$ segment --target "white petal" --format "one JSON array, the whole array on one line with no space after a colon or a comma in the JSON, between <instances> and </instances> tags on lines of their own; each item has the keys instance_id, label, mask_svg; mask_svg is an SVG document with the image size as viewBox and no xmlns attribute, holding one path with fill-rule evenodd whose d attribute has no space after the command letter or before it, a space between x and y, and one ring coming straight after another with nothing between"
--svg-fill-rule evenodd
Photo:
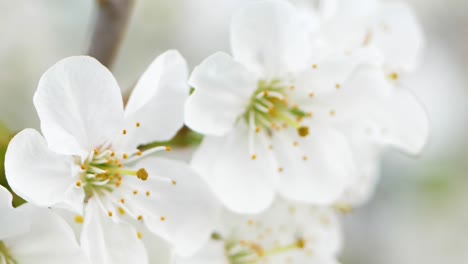
<instances>
[{"instance_id":1,"label":"white petal","mask_svg":"<svg viewBox=\"0 0 468 264\"><path fill-rule=\"evenodd\" d=\"M156 141L165 141L171 139L182 126L184 121L184 104L189 92L189 88L187 84L188 74L187 63L180 53L174 50L170 50L157 57L143 74L134 88L126 107L125 112L125 128L128 132L125 141L134 147L139 145ZM140 124L139 128L136 127L136 123Z\"/></svg>"},{"instance_id":2,"label":"white petal","mask_svg":"<svg viewBox=\"0 0 468 264\"><path fill-rule=\"evenodd\" d=\"M269 78L278 78L288 73L295 72L302 69L307 66L308 61L310 54L310 45L308 33L308 29L303 23L302 17L293 6L285 1L263 1L249 5L234 15L231 24L231 44L234 57L252 70Z\"/></svg>"},{"instance_id":3,"label":"white petal","mask_svg":"<svg viewBox=\"0 0 468 264\"><path fill-rule=\"evenodd\" d=\"M304 138L298 136L296 130L290 130L287 132L274 134L274 147L279 166L283 168L280 179L279 190L282 195L293 200L312 203L327 204L335 201L342 193L348 182L349 175L355 172L354 164L352 158L350 146L343 135L335 129L328 127L324 124L316 124L309 126L310 134Z\"/></svg>"},{"instance_id":4,"label":"white petal","mask_svg":"<svg viewBox=\"0 0 468 264\"><path fill-rule=\"evenodd\" d=\"M401 69L407 71L414 70L418 64L420 60L424 44L423 32L420 26L408 4L402 1L385 3L381 3L380 13L376 14L376 20L373 29L373 37L372 44L384 53L387 67L396 70Z\"/></svg>"},{"instance_id":5,"label":"white petal","mask_svg":"<svg viewBox=\"0 0 468 264\"><path fill-rule=\"evenodd\" d=\"M30 204L25 204L17 209L30 219L34 219L31 223L29 233L4 240L11 254L18 263L27 264L61 264L65 263L78 264L90 263L89 262L80 248L71 229L64 220L50 210L45 208L37 208Z\"/></svg>"},{"instance_id":6,"label":"white petal","mask_svg":"<svg viewBox=\"0 0 468 264\"><path fill-rule=\"evenodd\" d=\"M17 235L23 233L27 233L29 230L29 224L30 226L29 218L25 216L17 210L13 209L12 202L12 196L9 191L0 185L0 240Z\"/></svg>"},{"instance_id":7,"label":"white petal","mask_svg":"<svg viewBox=\"0 0 468 264\"><path fill-rule=\"evenodd\" d=\"M99 205L96 198L89 200L85 210L85 218L81 238L81 245L90 260L95 264L109 264L148 263L147 253L142 240L138 238L138 232L130 225L126 223L117 223L111 220Z\"/></svg>"},{"instance_id":8,"label":"white petal","mask_svg":"<svg viewBox=\"0 0 468 264\"><path fill-rule=\"evenodd\" d=\"M295 83L296 89L291 94L291 100L298 104L303 105L301 104L314 106L318 104L317 100L320 101L322 96L333 96L359 67L363 65L380 65L383 59L375 49L369 48L365 49L357 49L351 54L341 54L341 53L329 55L319 61L297 76ZM311 98L310 94L314 94L313 98Z\"/></svg>"},{"instance_id":9,"label":"white petal","mask_svg":"<svg viewBox=\"0 0 468 264\"><path fill-rule=\"evenodd\" d=\"M57 152L64 154L82 154L97 147L119 131L123 115L123 104L118 84L108 69L91 57L80 56L78 57L70 57L62 60L50 68L41 78L36 92L34 96L34 101L41 123L41 128L50 148Z\"/></svg>"},{"instance_id":10,"label":"white petal","mask_svg":"<svg viewBox=\"0 0 468 264\"><path fill-rule=\"evenodd\" d=\"M368 124L356 122L353 127L346 127L344 130L349 143L350 142L357 170L358 170L356 174L351 175L349 185L344 192L338 203L348 204L360 206L369 200L374 193L375 187L379 178L379 162L381 149L368 134L370 125Z\"/></svg>"},{"instance_id":11,"label":"white petal","mask_svg":"<svg viewBox=\"0 0 468 264\"><path fill-rule=\"evenodd\" d=\"M11 193L4 187L0 185L0 207L1 209L6 208L12 208L12 198L13 200Z\"/></svg>"},{"instance_id":12,"label":"white petal","mask_svg":"<svg viewBox=\"0 0 468 264\"><path fill-rule=\"evenodd\" d=\"M206 183L185 163L178 161L159 158L147 158L134 165L140 168L145 168L149 175L147 181L142 181L135 178L127 179L122 185L132 186L130 190L125 193L115 194L125 199L125 204L133 214L142 216L145 224L150 231L160 236L172 244L177 253L181 255L190 255L196 251L210 235L218 216L220 205ZM133 195L133 190L138 190L138 195Z\"/></svg>"},{"instance_id":13,"label":"white petal","mask_svg":"<svg viewBox=\"0 0 468 264\"><path fill-rule=\"evenodd\" d=\"M142 239L148 254L149 262L150 263L166 264L170 264L174 263L174 253L172 248L170 244L152 233L145 228L142 232Z\"/></svg>"},{"instance_id":14,"label":"white petal","mask_svg":"<svg viewBox=\"0 0 468 264\"><path fill-rule=\"evenodd\" d=\"M178 264L229 264L229 263L225 255L225 245L223 241L215 241L211 240L204 245L202 249L198 251L195 255L188 257L182 257L178 256L175 263Z\"/></svg>"},{"instance_id":15,"label":"white petal","mask_svg":"<svg viewBox=\"0 0 468 264\"><path fill-rule=\"evenodd\" d=\"M68 200L70 194L68 190L75 182L72 170L73 163L71 157L58 154L49 150L44 139L36 130L30 129L25 129L19 133L13 138L8 147L5 159L5 170L7 179L13 191L26 200L40 206L51 206Z\"/></svg>"},{"instance_id":16,"label":"white petal","mask_svg":"<svg viewBox=\"0 0 468 264\"><path fill-rule=\"evenodd\" d=\"M252 149L255 153L250 153L248 136L248 132L246 128L243 124L239 124L233 131L223 137L205 137L201 145L195 154L192 161L192 165L207 182L215 193L228 208L234 211L242 213L252 213L259 212L267 208L273 200L275 193L275 189L278 182L279 176L277 171L278 167L273 157L272 151L268 149L268 145L261 136L255 136ZM256 159L252 160L251 155L256 155Z\"/></svg>"},{"instance_id":17,"label":"white petal","mask_svg":"<svg viewBox=\"0 0 468 264\"><path fill-rule=\"evenodd\" d=\"M229 55L219 52L204 60L200 65L195 68L190 78L190 83L195 89L194 93L188 99L185 112L187 125L198 132L211 135L223 135L233 128L234 124L246 109L251 97L257 86L257 81L254 75L246 70L244 66L234 61Z\"/></svg>"},{"instance_id":18,"label":"white petal","mask_svg":"<svg viewBox=\"0 0 468 264\"><path fill-rule=\"evenodd\" d=\"M392 146L405 151L411 154L418 154L426 144L429 136L429 123L427 114L423 106L410 90L400 86L399 84L389 80L385 74L378 69L362 69L341 89L339 94L334 98L335 102L331 103L330 108L336 110L336 120L342 120L351 124L360 121L365 121L371 125L368 128L368 133L376 143Z\"/></svg>"}]
</instances>

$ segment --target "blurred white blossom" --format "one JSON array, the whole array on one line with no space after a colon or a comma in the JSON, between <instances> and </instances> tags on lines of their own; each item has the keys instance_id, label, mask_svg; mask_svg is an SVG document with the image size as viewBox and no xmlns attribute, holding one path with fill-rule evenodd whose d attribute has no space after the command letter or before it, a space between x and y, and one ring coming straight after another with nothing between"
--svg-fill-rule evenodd
<instances>
[{"instance_id":1,"label":"blurred white blossom","mask_svg":"<svg viewBox=\"0 0 468 264\"><path fill-rule=\"evenodd\" d=\"M327 264L338 263L336 259L341 247L341 231L339 219L335 212L331 209L289 202L278 198L269 209L258 215L238 214L225 210L222 217L209 242L194 256L187 258L178 257L176 264L236 264L259 263L296 263Z\"/></svg>"},{"instance_id":2,"label":"blurred white blossom","mask_svg":"<svg viewBox=\"0 0 468 264\"><path fill-rule=\"evenodd\" d=\"M208 182L227 207L238 212L258 212L268 207L277 191L285 197L299 201L325 204L337 201L347 188L344 200L353 202L354 188L366 196L371 188L378 161L378 146L389 145L417 154L426 142L428 130L426 113L412 93L398 84L398 76L385 71L386 60L384 54L376 47L365 45L349 50L334 48L326 51L313 49L322 38L310 33L311 27L304 23L318 20L305 20L303 12L283 1L264 1L248 6L234 16L231 27L231 41L233 57L223 53L217 53L209 57L194 70L189 81L196 90L186 103L186 122L192 129L207 135L195 155L192 164Z\"/></svg>"},{"instance_id":3,"label":"blurred white blossom","mask_svg":"<svg viewBox=\"0 0 468 264\"><path fill-rule=\"evenodd\" d=\"M16 208L12 208L12 196L4 187L0 186L0 263L5 264L61 264L65 263L78 264L85 264L89 262L80 248L71 229L64 220L47 208L40 208L36 207L31 204L26 204Z\"/></svg>"}]
</instances>

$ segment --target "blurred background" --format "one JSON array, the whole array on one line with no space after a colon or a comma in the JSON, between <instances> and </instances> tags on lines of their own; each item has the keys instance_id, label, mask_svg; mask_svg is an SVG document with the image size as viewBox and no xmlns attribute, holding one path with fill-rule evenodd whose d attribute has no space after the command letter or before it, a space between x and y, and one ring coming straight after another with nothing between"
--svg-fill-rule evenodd
<instances>
[{"instance_id":1,"label":"blurred background","mask_svg":"<svg viewBox=\"0 0 468 264\"><path fill-rule=\"evenodd\" d=\"M408 157L396 152L388 151L382 163L382 179L373 200L344 218L345 226L345 246L341 259L344 264L412 264L416 263L435 264L459 264L468 263L468 171L467 131L468 121L468 20L468 0L408 0L412 5L425 31L427 42L424 61L420 69L405 82L419 97L425 105L431 118L432 133L430 142L421 157ZM47 68L64 57L86 53L91 36L95 13L95 2L91 0L70 1L54 0L32 0L12 1L0 0L0 146L4 147L9 138L9 134L27 127L38 128L38 119L32 103L32 97L40 77ZM192 67L198 64L202 59L216 51L222 50L229 51L229 39L228 28L230 15L239 5L252 0L136 0L135 10L115 64L114 71L123 91L127 91L154 57L167 49L174 48L180 50ZM0 175L4 173L0 162ZM0 149L1 159L5 149Z\"/></svg>"}]
</instances>

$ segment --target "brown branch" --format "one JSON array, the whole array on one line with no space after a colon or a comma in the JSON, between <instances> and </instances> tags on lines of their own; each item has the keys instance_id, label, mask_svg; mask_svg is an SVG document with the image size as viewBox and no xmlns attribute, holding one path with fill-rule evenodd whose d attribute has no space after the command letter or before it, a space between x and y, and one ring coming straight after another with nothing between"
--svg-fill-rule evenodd
<instances>
[{"instance_id":1,"label":"brown branch","mask_svg":"<svg viewBox=\"0 0 468 264\"><path fill-rule=\"evenodd\" d=\"M126 30L134 4L135 0L96 0L97 6L97 16L88 54L98 59L101 63L109 68L111 67L113 63L121 42Z\"/></svg>"}]
</instances>

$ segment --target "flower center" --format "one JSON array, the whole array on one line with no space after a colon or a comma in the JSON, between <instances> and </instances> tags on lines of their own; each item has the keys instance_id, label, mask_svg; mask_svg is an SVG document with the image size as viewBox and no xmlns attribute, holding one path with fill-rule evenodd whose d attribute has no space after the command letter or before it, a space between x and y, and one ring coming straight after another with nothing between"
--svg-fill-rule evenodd
<instances>
[{"instance_id":1,"label":"flower center","mask_svg":"<svg viewBox=\"0 0 468 264\"><path fill-rule=\"evenodd\" d=\"M273 247L268 249L264 248L261 244L253 241L249 241L243 240L239 241L235 240L231 241L225 241L225 249L226 255L230 264L253 264L257 263L263 259L266 258L279 255L283 253L290 252L296 250L301 250L305 248L305 240L300 238L292 243L285 245L277 245ZM215 240L220 240L223 238L218 234L213 232L212 239Z\"/></svg>"},{"instance_id":2,"label":"flower center","mask_svg":"<svg viewBox=\"0 0 468 264\"><path fill-rule=\"evenodd\" d=\"M110 149L103 149L105 150L96 149L90 154L87 160L80 164L81 170L80 179L75 183L76 187L84 189L85 195L85 202L94 195L101 195L106 192L112 192L115 188L119 188L122 183L123 177L136 177L141 180L144 181L148 179L148 172L143 167L136 170L132 169L128 169L128 165L132 164L139 159L150 154L160 151L170 151L170 148L165 146L159 146L147 150L143 152L139 150L129 156L127 153L117 154Z\"/></svg>"},{"instance_id":3,"label":"flower center","mask_svg":"<svg viewBox=\"0 0 468 264\"><path fill-rule=\"evenodd\" d=\"M291 105L288 100L286 92L288 88L279 80L266 81L262 80L259 81L257 89L252 97L251 102L243 117L247 123L252 129L253 127L258 134L264 128L270 136L274 131L278 131L292 127L297 130L298 134L303 137L307 136L309 131L307 126L302 126L301 123L303 119L312 117L312 114L302 110L296 105ZM289 89L294 90L295 86L290 86Z\"/></svg>"},{"instance_id":4,"label":"flower center","mask_svg":"<svg viewBox=\"0 0 468 264\"><path fill-rule=\"evenodd\" d=\"M0 243L0 263L5 264L17 264L17 261L13 259L13 258L10 254L7 247L6 246L1 240Z\"/></svg>"}]
</instances>

